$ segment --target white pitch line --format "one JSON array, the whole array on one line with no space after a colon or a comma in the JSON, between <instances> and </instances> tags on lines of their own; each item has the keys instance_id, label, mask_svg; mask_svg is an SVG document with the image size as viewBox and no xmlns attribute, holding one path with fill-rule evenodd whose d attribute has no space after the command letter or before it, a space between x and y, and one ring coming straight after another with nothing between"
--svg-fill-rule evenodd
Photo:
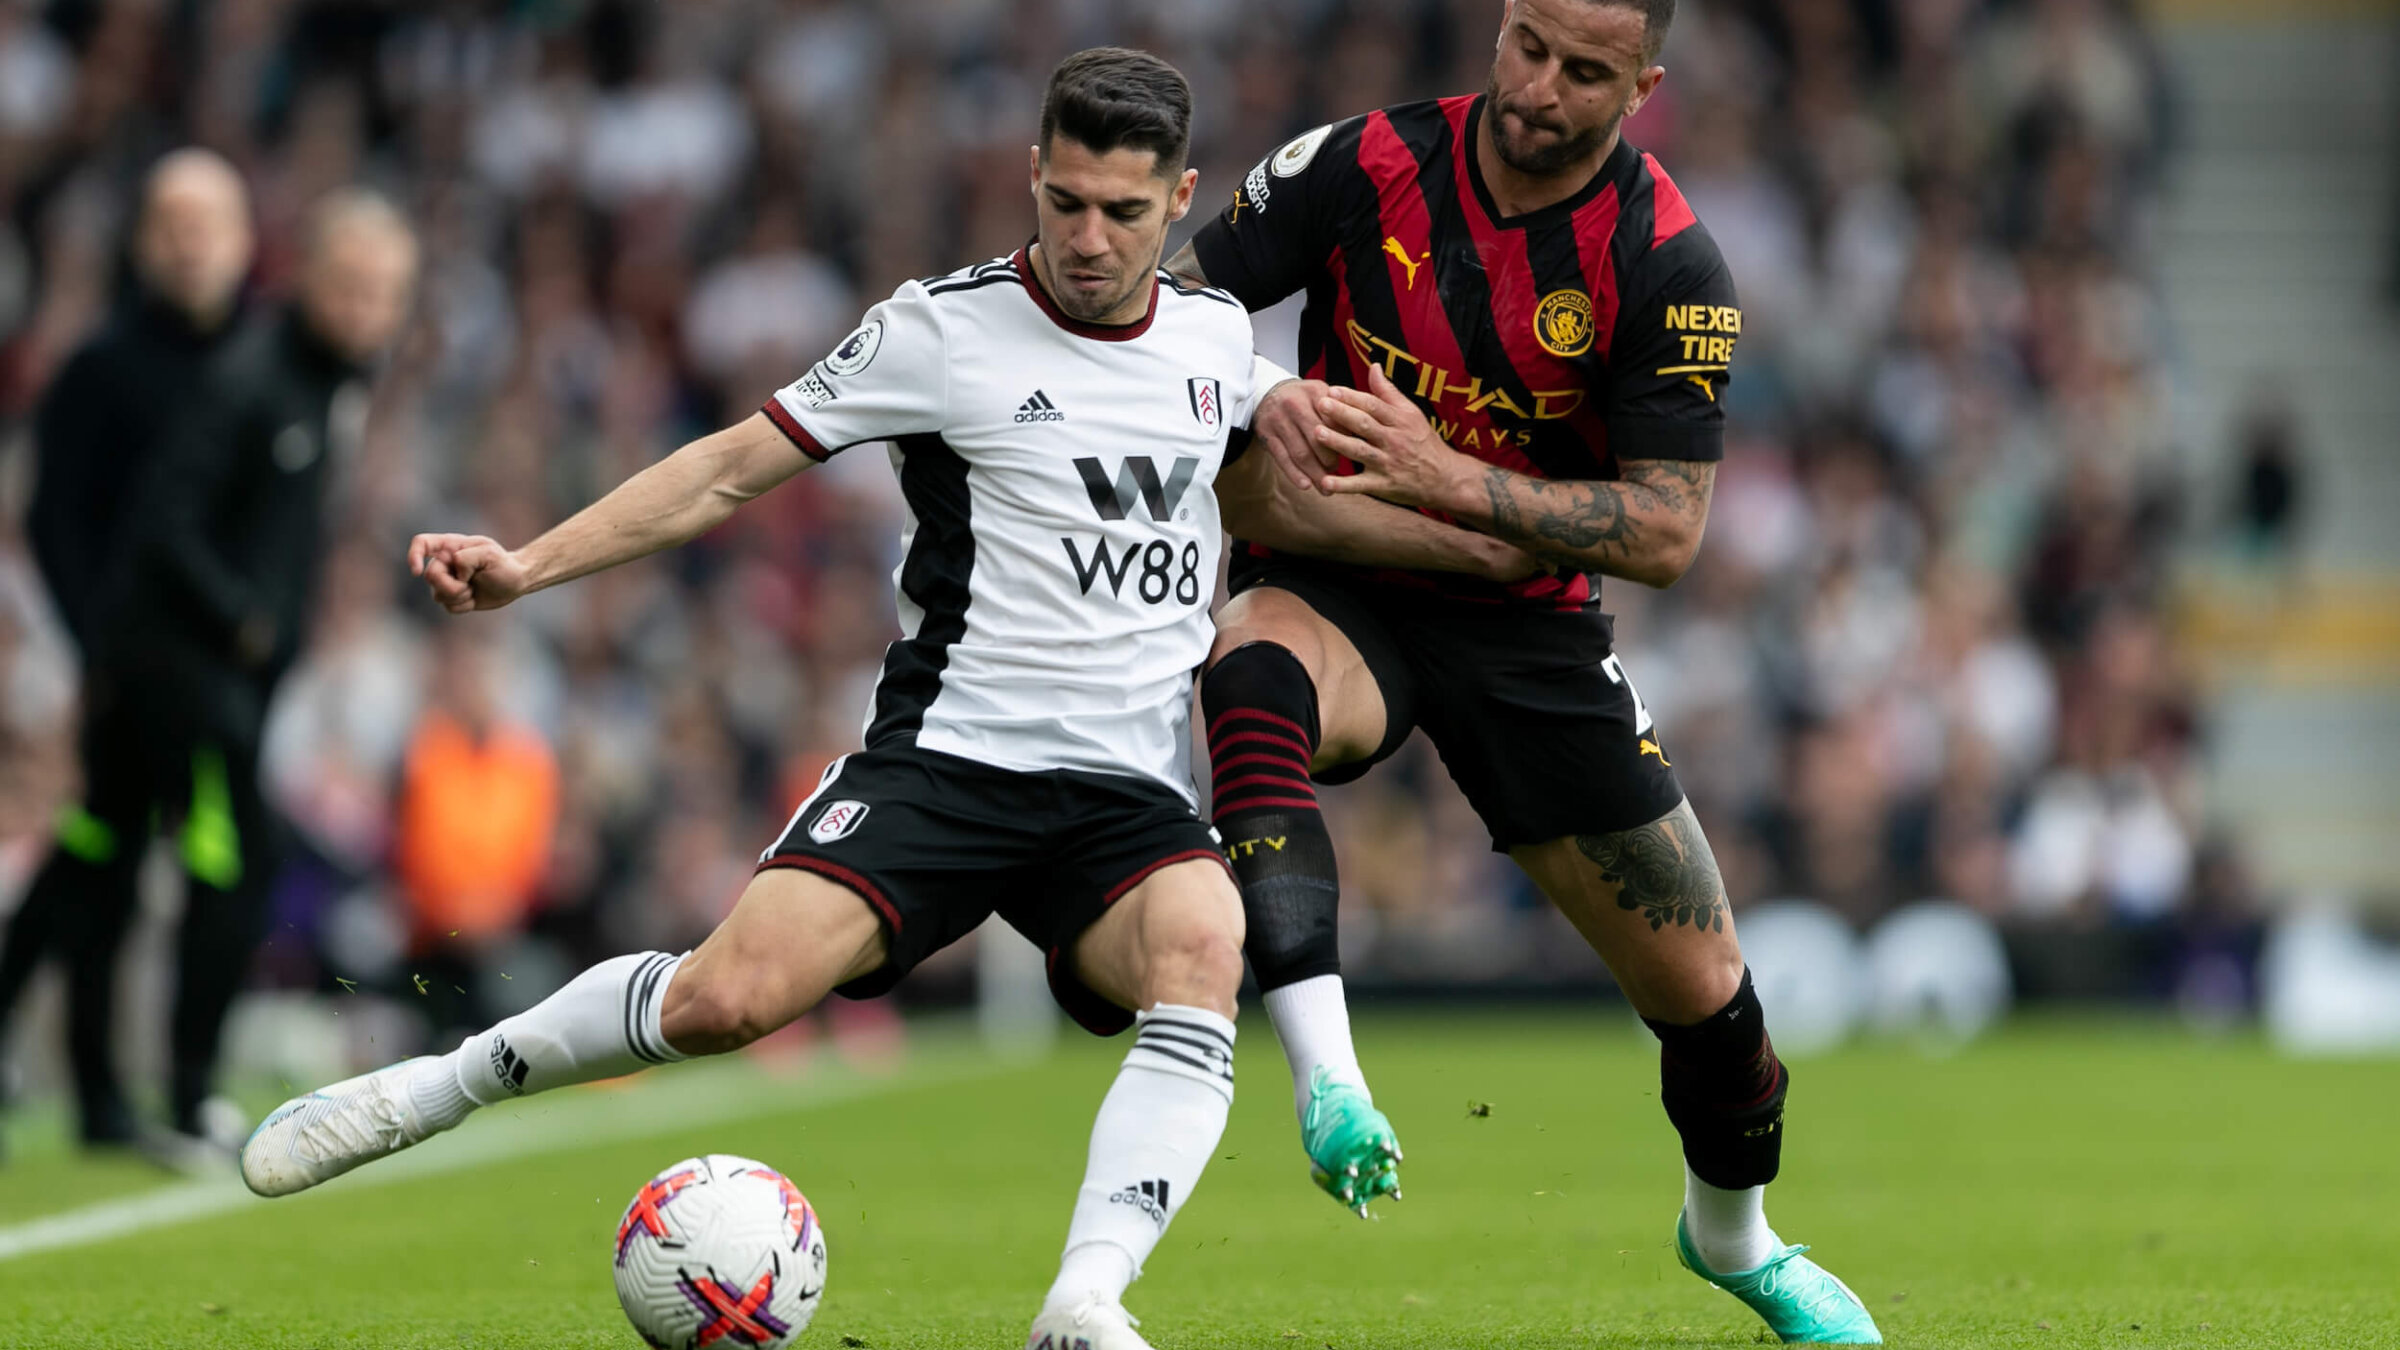
<instances>
[{"instance_id":1,"label":"white pitch line","mask_svg":"<svg viewBox=\"0 0 2400 1350\"><path fill-rule=\"evenodd\" d=\"M689 1126L717 1124L769 1114L804 1112L893 1091L946 1084L1014 1067L1005 1057L928 1053L921 1039L911 1053L933 1062L930 1071L913 1067L886 1078L812 1070L790 1081L777 1079L740 1060L711 1061L647 1075L643 1086L629 1091L571 1090L493 1109L449 1139L405 1153L329 1183L336 1193L439 1175L562 1148L577 1149L649 1136ZM0 1228L0 1262L45 1252L87 1245L268 1202L250 1193L236 1176L189 1181Z\"/></svg>"}]
</instances>

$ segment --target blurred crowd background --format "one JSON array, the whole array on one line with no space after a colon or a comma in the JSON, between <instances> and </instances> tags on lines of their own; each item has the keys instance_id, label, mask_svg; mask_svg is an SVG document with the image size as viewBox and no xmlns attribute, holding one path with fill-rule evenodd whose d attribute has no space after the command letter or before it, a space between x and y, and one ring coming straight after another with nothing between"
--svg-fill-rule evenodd
<instances>
[{"instance_id":1,"label":"blurred crowd background","mask_svg":"<svg viewBox=\"0 0 2400 1350\"><path fill-rule=\"evenodd\" d=\"M755 855L830 758L852 747L892 618L898 498L882 456L850 454L759 501L701 544L467 621L443 620L403 573L402 542L418 528L481 530L516 544L684 440L749 413L898 282L1010 250L1030 233L1024 171L1041 82L1060 53L1106 41L1158 50L1192 77L1203 214L1290 134L1386 103L1484 88L1498 0L766 0L0 1L0 411L8 509L0 512L0 896L37 866L72 783L76 677L14 524L28 493L24 419L50 376L126 291L123 239L142 173L160 152L194 141L227 153L250 179L262 238L254 295L288 287L303 205L340 183L376 184L418 220L427 250L418 316L378 381L362 453L342 481L314 642L275 711L266 776L306 846L279 885L261 987L419 994L435 1026L507 1012L594 956L694 943L732 903ZM1626 134L1664 162L1730 259L1747 318L1727 405L1733 433L1701 562L1669 593L1610 585L1623 655L1713 842L1736 904L1807 896L1863 927L1906 901L1945 896L1998 921L2027 992L2170 994L2205 968L2215 997L2240 1003L2258 901L2240 847L2202 807L2195 761L2206 719L2164 613L2174 543L2203 505L2174 473L2169 356L2151 258L2160 181L2176 154L2177 98L2145 26L2122 0L1686 0L1664 58L1670 78ZM1587 988L1598 965L1489 843L1421 739L1389 767L1328 797L1344 867L1346 961L1360 984ZM2276 551L2303 499L2268 410L2245 508L2262 552ZM972 970L964 954L918 981L930 997ZM1261 346L1290 345L1291 313L1261 316Z\"/></svg>"}]
</instances>

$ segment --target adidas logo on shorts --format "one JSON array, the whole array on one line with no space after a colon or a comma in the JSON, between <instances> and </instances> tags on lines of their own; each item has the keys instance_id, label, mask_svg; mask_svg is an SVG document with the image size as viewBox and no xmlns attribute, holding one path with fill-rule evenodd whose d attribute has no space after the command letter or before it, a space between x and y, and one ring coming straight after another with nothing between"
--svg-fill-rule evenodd
<instances>
[{"instance_id":1,"label":"adidas logo on shorts","mask_svg":"<svg viewBox=\"0 0 2400 1350\"><path fill-rule=\"evenodd\" d=\"M1013 419L1018 423L1065 421L1064 413L1057 408L1042 390L1037 389L1035 393L1021 404Z\"/></svg>"}]
</instances>

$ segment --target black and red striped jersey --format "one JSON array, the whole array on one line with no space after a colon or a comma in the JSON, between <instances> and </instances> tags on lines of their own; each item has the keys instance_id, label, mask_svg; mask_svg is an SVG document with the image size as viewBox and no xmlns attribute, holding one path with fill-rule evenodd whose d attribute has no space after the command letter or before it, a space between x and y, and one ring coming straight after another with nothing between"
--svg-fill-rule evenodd
<instances>
[{"instance_id":1,"label":"black and red striped jersey","mask_svg":"<svg viewBox=\"0 0 2400 1350\"><path fill-rule=\"evenodd\" d=\"M1192 240L1205 277L1255 311L1305 289L1299 358L1307 376L1361 388L1370 362L1420 405L1451 447L1493 464L1549 480L1614 479L1623 460L1718 460L1723 454L1722 398L1741 318L1730 277L1716 245L1657 160L1623 140L1574 197L1518 217L1499 215L1472 150L1485 98L1470 96L1395 106L1302 134L1249 172L1228 207ZM1568 572L1507 586L1455 575L1373 569L1375 579L1488 600L1560 607L1597 606L1598 576ZM1267 550L1243 544L1234 557L1256 564Z\"/></svg>"}]
</instances>

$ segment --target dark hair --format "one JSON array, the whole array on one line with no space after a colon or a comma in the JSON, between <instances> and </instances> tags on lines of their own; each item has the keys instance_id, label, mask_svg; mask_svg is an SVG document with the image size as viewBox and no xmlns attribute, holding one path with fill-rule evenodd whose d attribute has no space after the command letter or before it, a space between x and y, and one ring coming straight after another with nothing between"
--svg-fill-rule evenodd
<instances>
[{"instance_id":1,"label":"dark hair","mask_svg":"<svg viewBox=\"0 0 2400 1350\"><path fill-rule=\"evenodd\" d=\"M1644 17L1643 55L1646 62L1655 63L1674 19L1677 0L1603 0L1603 2L1638 12Z\"/></svg>"},{"instance_id":2,"label":"dark hair","mask_svg":"<svg viewBox=\"0 0 2400 1350\"><path fill-rule=\"evenodd\" d=\"M1046 158L1055 136L1062 134L1100 155L1119 148L1152 151L1156 156L1155 172L1166 178L1182 172L1188 152L1192 101L1187 80L1174 66L1149 53L1124 48L1102 47L1079 51L1065 58L1054 70L1042 100L1040 146Z\"/></svg>"}]
</instances>

